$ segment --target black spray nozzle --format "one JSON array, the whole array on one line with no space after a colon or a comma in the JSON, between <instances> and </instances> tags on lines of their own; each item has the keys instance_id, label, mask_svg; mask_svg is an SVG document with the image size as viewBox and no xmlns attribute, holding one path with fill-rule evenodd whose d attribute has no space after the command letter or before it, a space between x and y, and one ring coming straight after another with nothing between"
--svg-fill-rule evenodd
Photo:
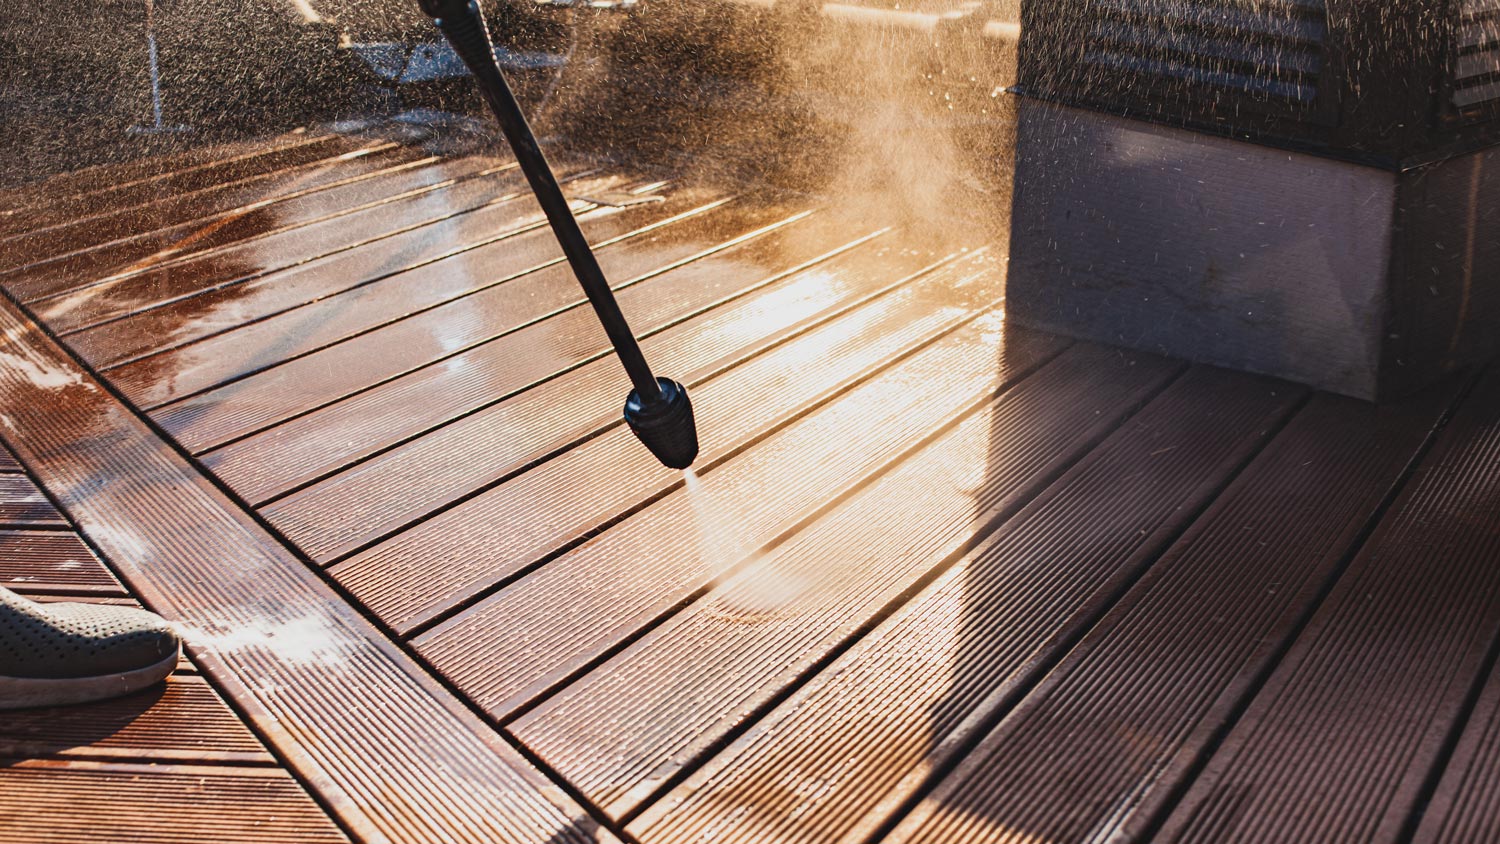
<instances>
[{"instance_id":1,"label":"black spray nozzle","mask_svg":"<svg viewBox=\"0 0 1500 844\"><path fill-rule=\"evenodd\" d=\"M697 457L698 445L692 410L684 387L676 382L654 376L573 213L494 56L482 13L475 0L418 0L424 12L432 16L458 54L474 74L476 82L495 115L569 262L635 388L628 398L624 415L632 430L658 460L670 468L687 469Z\"/></svg>"},{"instance_id":2,"label":"black spray nozzle","mask_svg":"<svg viewBox=\"0 0 1500 844\"><path fill-rule=\"evenodd\" d=\"M699 447L692 407L685 387L669 378L659 378L660 392L658 396L643 400L638 389L630 392L625 405L624 416L631 429L652 454L668 468L687 469L697 457Z\"/></svg>"}]
</instances>

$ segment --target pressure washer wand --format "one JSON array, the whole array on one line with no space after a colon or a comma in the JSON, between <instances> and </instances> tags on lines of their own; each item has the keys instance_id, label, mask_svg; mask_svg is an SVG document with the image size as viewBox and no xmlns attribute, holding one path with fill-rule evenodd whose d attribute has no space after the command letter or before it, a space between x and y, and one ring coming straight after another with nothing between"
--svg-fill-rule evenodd
<instances>
[{"instance_id":1,"label":"pressure washer wand","mask_svg":"<svg viewBox=\"0 0 1500 844\"><path fill-rule=\"evenodd\" d=\"M419 0L424 12L432 17L474 76L499 123L576 276L582 286L634 386L626 401L624 416L631 429L657 459L670 468L686 469L697 456L698 444L692 409L685 387L671 379L654 377L572 212L496 60L481 10L474 0Z\"/></svg>"}]
</instances>

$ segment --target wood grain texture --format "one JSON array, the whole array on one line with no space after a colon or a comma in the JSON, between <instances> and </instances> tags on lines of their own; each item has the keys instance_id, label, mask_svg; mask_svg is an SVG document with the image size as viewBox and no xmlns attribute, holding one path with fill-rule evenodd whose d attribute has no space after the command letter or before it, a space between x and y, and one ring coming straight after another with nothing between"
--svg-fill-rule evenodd
<instances>
[{"instance_id":1,"label":"wood grain texture","mask_svg":"<svg viewBox=\"0 0 1500 844\"><path fill-rule=\"evenodd\" d=\"M0 585L18 592L40 592L73 594L124 595L123 588L105 565L79 537L70 531L0 530Z\"/></svg>"},{"instance_id":2,"label":"wood grain texture","mask_svg":"<svg viewBox=\"0 0 1500 844\"><path fill-rule=\"evenodd\" d=\"M6 438L147 603L180 625L199 664L348 828L367 841L519 842L611 840L583 812L297 560L247 518L126 409L96 385L9 303L2 303L0 321L9 348L52 376L36 380L15 369L0 370L0 407L4 408Z\"/></svg>"},{"instance_id":3,"label":"wood grain texture","mask_svg":"<svg viewBox=\"0 0 1500 844\"><path fill-rule=\"evenodd\" d=\"M476 155L455 164L448 181L383 204L220 249L164 268L109 278L80 290L33 303L34 312L60 334L71 334L145 311L177 304L189 313L201 316L205 303L190 301L210 291L241 297L248 291L234 289L238 284L284 269L297 268L317 259L350 252L386 238L494 204L513 203L522 197L522 181L511 162ZM370 249L369 260L379 258L387 273L402 268L392 257L408 258L405 250ZM356 267L339 266L337 273L348 287L367 281ZM127 345L119 354L139 354ZM90 359L98 366L113 361ZM245 317L252 318L257 311L251 307Z\"/></svg>"},{"instance_id":4,"label":"wood grain texture","mask_svg":"<svg viewBox=\"0 0 1500 844\"><path fill-rule=\"evenodd\" d=\"M0 725L0 758L77 758L150 762L274 766L276 761L200 676L172 676L164 684L113 700L56 709L41 708L8 712Z\"/></svg>"},{"instance_id":5,"label":"wood grain texture","mask_svg":"<svg viewBox=\"0 0 1500 844\"><path fill-rule=\"evenodd\" d=\"M1155 815L1171 805L1177 789L1188 784L1217 732L1225 727L1314 606L1440 420L1456 391L1450 386L1442 396L1383 411L1355 401L1321 396L1303 410L1088 635L974 747L896 832L895 841L980 841L1004 827L1055 840L1113 839L1147 841ZM1340 486L1339 496L1325 494L1331 483Z\"/></svg>"},{"instance_id":6,"label":"wood grain texture","mask_svg":"<svg viewBox=\"0 0 1500 844\"><path fill-rule=\"evenodd\" d=\"M23 473L0 474L0 527L65 528L69 524L31 479Z\"/></svg>"},{"instance_id":7,"label":"wood grain texture","mask_svg":"<svg viewBox=\"0 0 1500 844\"><path fill-rule=\"evenodd\" d=\"M628 478L651 478L673 492L416 640L417 649L487 711L503 717L619 644L641 627L743 560L740 552L718 561L710 548L691 541L665 545L656 539L663 534L692 538L697 530L693 502L659 467L620 473L621 460L640 462L633 451L610 458L611 472L585 471L553 485L557 496L581 501L588 495L588 510L621 498L639 500L639 481L624 486ZM1006 336L993 314L963 327L782 428L753 448L718 466L706 461L699 469L705 484L734 497L723 520L736 526L734 543L748 554L877 474L959 413L1061 349L1048 338L1018 338L1002 371L995 364ZM742 414L778 392L775 382L753 382L766 391L748 402L744 387L716 413L714 400L703 401L700 411L704 431L734 430L734 425L709 425L719 414ZM513 510L515 519L548 517L546 509L534 515ZM543 662L528 656L539 650L549 655ZM618 477L610 489L597 478ZM536 533L517 522L517 532ZM876 413L883 424L867 424Z\"/></svg>"},{"instance_id":8,"label":"wood grain texture","mask_svg":"<svg viewBox=\"0 0 1500 844\"><path fill-rule=\"evenodd\" d=\"M336 844L350 840L303 794L295 781L281 771L190 766L162 767L119 763L58 762L0 763L0 838L27 844L95 844L99 842L148 842L155 844Z\"/></svg>"},{"instance_id":9,"label":"wood grain texture","mask_svg":"<svg viewBox=\"0 0 1500 844\"><path fill-rule=\"evenodd\" d=\"M1319 837L1372 841L1403 841L1427 780L1443 762L1447 735L1460 728L1468 697L1481 680L1500 631L1500 507L1500 371L1491 371L1469 396L1363 548L1167 820L1158 840L1231 842L1307 840Z\"/></svg>"},{"instance_id":10,"label":"wood grain texture","mask_svg":"<svg viewBox=\"0 0 1500 844\"><path fill-rule=\"evenodd\" d=\"M634 812L664 783L697 765L703 754L845 643L993 527L992 522L1016 509L1181 370L1177 365L1147 357L1127 358L1097 347L1074 347L984 406L833 511L720 583L620 654L543 702L508 728L524 743L617 818ZM1006 471L984 478L987 459L1005 462ZM993 500L992 513L975 515L977 498ZM1006 441L989 442L992 429L1008 433ZM650 731L615 728L650 722ZM710 490L733 498L734 489L709 486Z\"/></svg>"}]
</instances>

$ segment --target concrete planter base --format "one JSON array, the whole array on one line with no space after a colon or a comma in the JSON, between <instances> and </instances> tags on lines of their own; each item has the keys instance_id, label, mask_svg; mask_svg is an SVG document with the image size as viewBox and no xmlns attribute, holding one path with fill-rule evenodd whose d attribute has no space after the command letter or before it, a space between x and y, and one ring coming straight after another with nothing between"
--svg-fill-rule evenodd
<instances>
[{"instance_id":1,"label":"concrete planter base","mask_svg":"<svg viewBox=\"0 0 1500 844\"><path fill-rule=\"evenodd\" d=\"M1409 393L1450 370L1500 352L1500 163L1491 149L1400 173L1025 99L1019 108L1008 303L1012 320L1047 330L1285 378L1367 400Z\"/></svg>"}]
</instances>

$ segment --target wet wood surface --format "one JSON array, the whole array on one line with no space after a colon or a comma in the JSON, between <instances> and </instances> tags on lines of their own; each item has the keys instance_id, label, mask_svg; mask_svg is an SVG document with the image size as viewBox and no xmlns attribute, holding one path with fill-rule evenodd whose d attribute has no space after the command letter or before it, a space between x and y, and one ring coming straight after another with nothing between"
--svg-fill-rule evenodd
<instances>
[{"instance_id":1,"label":"wet wood surface","mask_svg":"<svg viewBox=\"0 0 1500 844\"><path fill-rule=\"evenodd\" d=\"M113 700L62 708L42 708L0 712L0 837L15 842L152 841L194 844L208 840L231 842L345 842L349 840L305 788L294 779L194 664L184 658L178 670L162 685ZM120 580L69 521L61 520L54 530L0 530L0 586L42 602L77 601L140 606ZM20 462L8 450L0 451L0 477L27 477ZM0 500L14 493L0 490Z\"/></svg>"},{"instance_id":2,"label":"wet wood surface","mask_svg":"<svg viewBox=\"0 0 1500 844\"><path fill-rule=\"evenodd\" d=\"M972 226L928 226L887 208L548 152L651 363L691 388L702 441L696 489L652 460L620 422L627 382L509 158L492 150L439 154L413 136L370 130L355 134L307 132L166 161L97 169L7 197L0 221L0 284L10 295L0 406L13 454L0 452L0 583L45 600L144 601L202 635L191 665L161 688L81 713L29 713L0 727L0 830L64 841L85 823L123 831L174 799L173 778L204 775L175 831L223 813L226 840L800 842L1487 840L1500 828L1500 674L1495 562L1500 559L1500 370L1479 368L1402 403L1379 408L1276 381L1028 331L1005 320L1006 255ZM45 821L15 809L27 800L92 806ZM325 639L277 641L272 632L315 622ZM257 811L277 814L260 838L236 837Z\"/></svg>"}]
</instances>

